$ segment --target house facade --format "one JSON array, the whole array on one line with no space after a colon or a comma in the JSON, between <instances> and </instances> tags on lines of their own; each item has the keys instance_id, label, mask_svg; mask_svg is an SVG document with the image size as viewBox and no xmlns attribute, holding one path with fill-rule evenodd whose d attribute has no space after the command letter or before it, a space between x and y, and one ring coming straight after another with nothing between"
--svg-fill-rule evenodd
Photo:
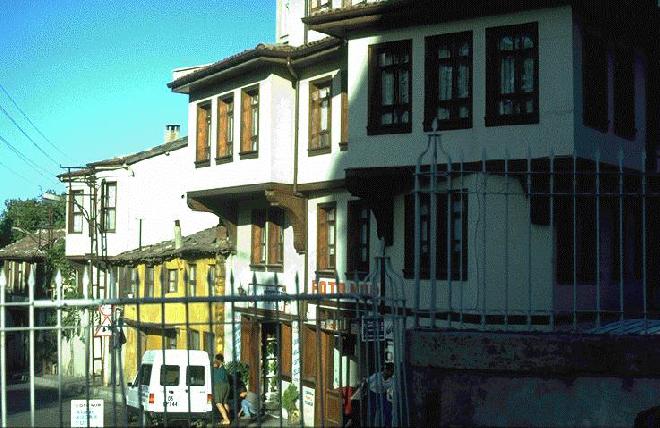
<instances>
[{"instance_id":1,"label":"house facade","mask_svg":"<svg viewBox=\"0 0 660 428\"><path fill-rule=\"evenodd\" d=\"M642 230L647 222L638 199L623 196L641 191L643 180L621 178L647 171L656 107L648 92L658 79L650 64L650 23L642 20L633 32L625 20L656 8L651 2L637 4L621 16L614 13L616 5L604 2L595 10L573 1L537 2L533 5L442 5L428 1L358 2L311 2L277 1L276 45L263 44L212 64L176 70L169 88L188 96L190 141L184 162L195 167L185 196L191 209L216 214L227 231L232 250L224 270L234 280L225 293L321 293L345 290L350 277L360 279L376 268L375 256L389 257L393 270L403 277L399 286L409 308L443 314L445 320L422 316L422 326L443 326L458 317L468 327L490 322L549 330L562 322L561 313L587 313L640 311L654 284L643 275ZM357 382L357 361L367 359L352 347L336 346L338 337L354 343L361 338L353 332L314 328L306 320L348 318L341 308L309 304L301 315L296 308L240 307L224 312L242 327L238 340L226 343L225 354L246 360L259 377L258 370L271 355L280 355L283 384L302 382L309 405L305 423L341 418L339 387ZM421 155L437 138L436 157L421 157L421 165L437 165L438 173L418 181L419 201L415 210L415 170ZM262 392L267 378L248 387ZM303 357L319 353L323 356L316 363ZM415 241L422 265L415 267ZM281 349L267 347L276 337Z\"/></svg>"}]
</instances>

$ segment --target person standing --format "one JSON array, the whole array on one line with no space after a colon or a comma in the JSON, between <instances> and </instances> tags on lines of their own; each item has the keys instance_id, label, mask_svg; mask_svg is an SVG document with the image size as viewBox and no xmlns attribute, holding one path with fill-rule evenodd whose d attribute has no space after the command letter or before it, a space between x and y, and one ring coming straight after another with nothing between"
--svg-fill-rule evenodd
<instances>
[{"instance_id":1,"label":"person standing","mask_svg":"<svg viewBox=\"0 0 660 428\"><path fill-rule=\"evenodd\" d=\"M230 387L228 374L224 366L224 356L219 352L215 357L213 364L212 378L213 386L213 394L214 400L222 418L221 424L228 425L231 423L229 416L229 399Z\"/></svg>"},{"instance_id":2,"label":"person standing","mask_svg":"<svg viewBox=\"0 0 660 428\"><path fill-rule=\"evenodd\" d=\"M388 395L391 391L393 383L394 365L390 362L384 364L383 371L372 374L367 380L369 395L369 401L370 417L373 422L372 426L381 426L390 427L392 419L392 403Z\"/></svg>"}]
</instances>

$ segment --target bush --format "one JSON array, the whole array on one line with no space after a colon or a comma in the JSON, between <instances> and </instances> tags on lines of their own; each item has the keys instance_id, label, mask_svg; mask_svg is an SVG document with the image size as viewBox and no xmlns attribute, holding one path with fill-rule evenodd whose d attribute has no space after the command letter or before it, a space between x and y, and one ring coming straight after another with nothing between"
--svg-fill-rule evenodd
<instances>
[{"instance_id":1,"label":"bush","mask_svg":"<svg viewBox=\"0 0 660 428\"><path fill-rule=\"evenodd\" d=\"M228 374L233 378L230 383L233 387L233 379L236 379L239 384L242 383L247 386L249 381L249 368L247 364L241 361L229 361L224 364L225 369L226 369Z\"/></svg>"},{"instance_id":2,"label":"bush","mask_svg":"<svg viewBox=\"0 0 660 428\"><path fill-rule=\"evenodd\" d=\"M286 413L292 414L297 408L296 404L299 396L298 389L292 384L287 387L287 388L282 395L282 407L288 412Z\"/></svg>"}]
</instances>

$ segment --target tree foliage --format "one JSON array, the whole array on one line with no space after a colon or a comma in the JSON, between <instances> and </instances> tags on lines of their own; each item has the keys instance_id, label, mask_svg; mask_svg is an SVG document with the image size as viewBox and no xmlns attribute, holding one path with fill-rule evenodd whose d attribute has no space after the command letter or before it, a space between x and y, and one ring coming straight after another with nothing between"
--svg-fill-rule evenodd
<instances>
[{"instance_id":1,"label":"tree foliage","mask_svg":"<svg viewBox=\"0 0 660 428\"><path fill-rule=\"evenodd\" d=\"M28 232L34 232L40 229L53 228L62 228L65 224L65 212L66 208L64 195L62 195L59 201L45 201L40 198L16 199L6 200L4 209L0 215L0 248L5 246L22 238L25 234L15 228L19 228Z\"/></svg>"}]
</instances>

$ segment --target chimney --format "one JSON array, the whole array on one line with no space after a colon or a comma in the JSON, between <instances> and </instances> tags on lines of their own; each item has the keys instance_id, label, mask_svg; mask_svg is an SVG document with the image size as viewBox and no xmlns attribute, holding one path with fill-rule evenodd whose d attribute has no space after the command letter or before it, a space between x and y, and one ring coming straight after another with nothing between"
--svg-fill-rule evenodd
<instances>
[{"instance_id":1,"label":"chimney","mask_svg":"<svg viewBox=\"0 0 660 428\"><path fill-rule=\"evenodd\" d=\"M180 129L180 125L176 124L169 124L165 126L164 139L164 143L168 143L176 140L179 139Z\"/></svg>"},{"instance_id":2,"label":"chimney","mask_svg":"<svg viewBox=\"0 0 660 428\"><path fill-rule=\"evenodd\" d=\"M177 250L181 248L182 244L181 229L179 220L175 220L174 232L175 238L174 237L175 245L175 249Z\"/></svg>"}]
</instances>

